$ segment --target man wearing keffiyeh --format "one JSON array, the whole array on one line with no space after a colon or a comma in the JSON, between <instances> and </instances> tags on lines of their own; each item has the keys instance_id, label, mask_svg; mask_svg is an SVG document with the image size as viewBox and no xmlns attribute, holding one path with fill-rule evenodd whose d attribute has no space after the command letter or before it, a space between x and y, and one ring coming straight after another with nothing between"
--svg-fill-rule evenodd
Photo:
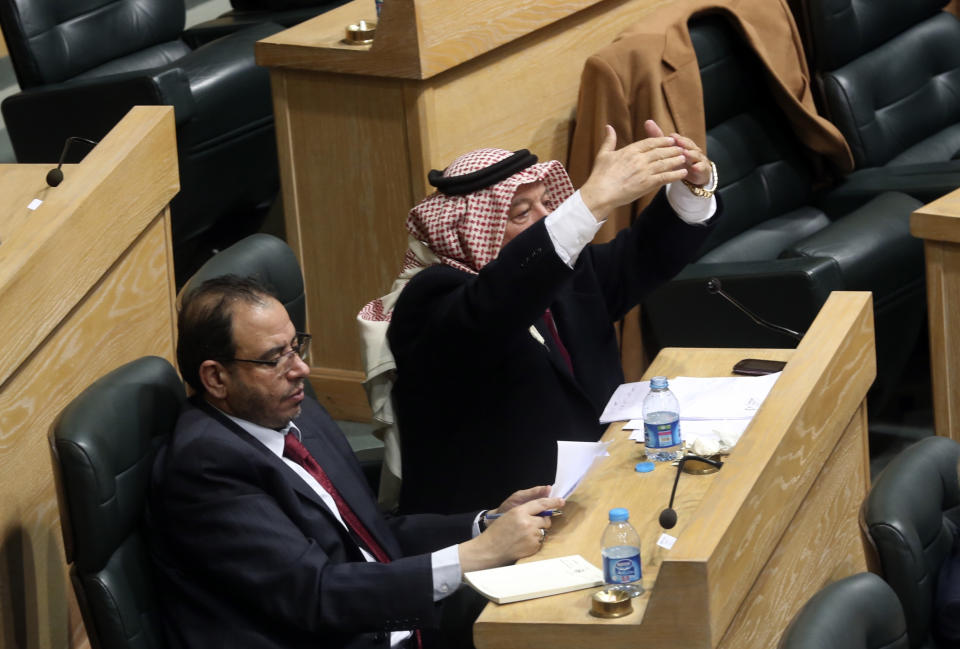
<instances>
[{"instance_id":1,"label":"man wearing keffiyeh","mask_svg":"<svg viewBox=\"0 0 960 649\"><path fill-rule=\"evenodd\" d=\"M411 241L393 292L368 304L358 315L364 340L368 390L378 420L398 424L400 459L390 453L397 439L388 440L388 466L401 476L400 511L459 511L507 495L519 484L550 484L554 477L557 440L596 441L604 430L597 421L606 401L623 379L614 324L653 289L679 272L693 258L721 207L713 193L717 183L717 169L693 141L676 133L666 137L653 121L646 122L647 138L616 150L616 136L609 126L589 180L576 192L559 161L539 163L526 151L483 149L460 156L442 172L431 172L430 181L438 190L412 209L406 223ZM607 244L587 245L611 210L660 188L654 200L632 225Z\"/></svg>"}]
</instances>

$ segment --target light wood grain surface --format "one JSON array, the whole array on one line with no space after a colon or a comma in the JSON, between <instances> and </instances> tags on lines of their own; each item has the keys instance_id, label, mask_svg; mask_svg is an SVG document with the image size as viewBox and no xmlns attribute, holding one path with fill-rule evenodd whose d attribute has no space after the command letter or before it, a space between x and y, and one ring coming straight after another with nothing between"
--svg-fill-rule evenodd
<instances>
[{"instance_id":1,"label":"light wood grain surface","mask_svg":"<svg viewBox=\"0 0 960 649\"><path fill-rule=\"evenodd\" d=\"M651 475L632 471L641 451L616 424L604 436L611 441L611 457L592 469L565 507L565 516L555 522L541 553L545 557L577 553L599 563L600 538L609 507L627 506L642 538L645 582L649 592L634 601L634 614L617 620L599 620L588 614L590 590L506 605L489 604L473 628L477 647L545 646L558 648L592 646L670 648L772 646L794 613L819 585L865 568L856 510L869 485L864 396L875 375L871 300L868 293L834 293L797 350L662 350L649 369L648 375L727 376L736 361L747 356L790 359L781 377L719 474L681 477L677 497L677 543L668 553L654 545L661 532L656 519L668 500L674 468L659 465ZM778 585L795 581L799 588L780 593Z\"/></svg>"},{"instance_id":2,"label":"light wood grain surface","mask_svg":"<svg viewBox=\"0 0 960 649\"><path fill-rule=\"evenodd\" d=\"M927 287L927 298L934 411L935 433L960 441L960 338L956 335L960 328L960 189L949 194L915 211L910 218L911 234L924 240Z\"/></svg>"},{"instance_id":3,"label":"light wood grain surface","mask_svg":"<svg viewBox=\"0 0 960 649\"><path fill-rule=\"evenodd\" d=\"M336 418L369 419L362 387L361 349L354 316L365 303L385 293L398 273L408 238L403 224L410 208L430 191L425 178L430 169L444 167L457 155L480 147L527 148L542 158L565 161L582 67L586 58L665 0L571 0L549 3L497 0L402 0L383 4L382 29L370 51L372 55L385 41L409 39L421 54L436 62L430 74L408 75L407 58L384 55L373 68L359 68L345 62L361 56L333 43L345 23L361 17L368 3L358 0L258 43L258 62L271 68L287 236L300 261L306 285L308 318L314 337L312 383L333 389L328 407Z\"/></svg>"},{"instance_id":4,"label":"light wood grain surface","mask_svg":"<svg viewBox=\"0 0 960 649\"><path fill-rule=\"evenodd\" d=\"M0 533L0 648L58 648L88 646L68 575L63 551L47 436L56 418L65 405L96 378L132 359L151 353L174 360L173 272L168 203L178 188L173 115L171 107L135 108L81 164L64 168L65 180L58 188L44 191L42 184L49 165L0 166L0 186L8 199L0 213L0 299L4 300L2 327L8 336L0 357ZM42 196L45 204L27 215L23 201Z\"/></svg>"}]
</instances>

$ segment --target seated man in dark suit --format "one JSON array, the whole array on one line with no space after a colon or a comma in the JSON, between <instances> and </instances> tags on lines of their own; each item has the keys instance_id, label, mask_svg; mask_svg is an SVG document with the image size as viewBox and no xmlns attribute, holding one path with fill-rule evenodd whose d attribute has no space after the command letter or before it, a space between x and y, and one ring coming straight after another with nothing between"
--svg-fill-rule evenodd
<instances>
[{"instance_id":1,"label":"seated man in dark suit","mask_svg":"<svg viewBox=\"0 0 960 649\"><path fill-rule=\"evenodd\" d=\"M179 318L178 362L185 380L198 392L155 459L147 519L166 617L168 641L173 648L417 647L422 644L421 630L438 626L441 600L459 588L462 572L503 565L538 551L551 520L537 513L562 505L561 499L547 498L546 486L515 493L497 509L502 514L481 534L482 512L385 518L379 511L348 443L324 409L302 391L309 369L302 359L309 343L308 335L296 332L282 304L255 281L229 276L207 281L184 299Z\"/></svg>"},{"instance_id":2,"label":"seated man in dark suit","mask_svg":"<svg viewBox=\"0 0 960 649\"><path fill-rule=\"evenodd\" d=\"M368 392L395 409L401 455L400 511L450 513L506 497L515 484L542 484L555 478L558 440L596 441L603 433L598 416L623 377L615 323L652 290L678 273L693 257L711 230L704 225L720 210L713 193L718 181L715 167L693 141L676 133L666 137L652 120L646 123L647 138L615 150L616 137L611 127L587 182L576 192L560 161L540 162L526 150L481 149L458 157L442 172L430 172L430 182L438 189L412 209L406 224L411 237L402 272L391 293L367 305L359 315L366 346ZM588 245L612 209L662 188L633 225L607 244ZM376 383L377 372L388 378L395 363L395 384L389 388ZM451 487L439 493L429 485L432 476Z\"/></svg>"}]
</instances>

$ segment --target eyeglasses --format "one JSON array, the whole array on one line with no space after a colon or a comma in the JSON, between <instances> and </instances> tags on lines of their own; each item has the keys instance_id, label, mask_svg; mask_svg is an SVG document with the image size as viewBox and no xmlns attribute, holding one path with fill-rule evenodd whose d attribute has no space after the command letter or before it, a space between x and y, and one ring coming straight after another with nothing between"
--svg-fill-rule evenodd
<instances>
[{"instance_id":1,"label":"eyeglasses","mask_svg":"<svg viewBox=\"0 0 960 649\"><path fill-rule=\"evenodd\" d=\"M290 350L281 354L275 358L267 360L234 358L227 359L223 362L246 362L271 367L277 370L281 374L289 371L292 365L294 355L307 362L309 353L309 345L312 338L310 334L297 331L295 340L291 345Z\"/></svg>"}]
</instances>

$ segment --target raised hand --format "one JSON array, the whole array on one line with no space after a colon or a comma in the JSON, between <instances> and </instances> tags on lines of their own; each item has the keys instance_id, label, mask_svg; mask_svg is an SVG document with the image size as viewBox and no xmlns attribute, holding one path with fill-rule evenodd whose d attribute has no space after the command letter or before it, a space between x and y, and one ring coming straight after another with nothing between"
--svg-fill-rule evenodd
<instances>
[{"instance_id":1,"label":"raised hand","mask_svg":"<svg viewBox=\"0 0 960 649\"><path fill-rule=\"evenodd\" d=\"M627 204L648 193L666 184L683 179L690 173L688 167L691 163L685 153L686 149L678 143L675 137L660 134L643 139L616 150L616 132L608 124L605 138L596 157L591 175L580 189L582 199L598 221L604 219L614 208ZM647 122L660 131L652 120Z\"/></svg>"}]
</instances>

